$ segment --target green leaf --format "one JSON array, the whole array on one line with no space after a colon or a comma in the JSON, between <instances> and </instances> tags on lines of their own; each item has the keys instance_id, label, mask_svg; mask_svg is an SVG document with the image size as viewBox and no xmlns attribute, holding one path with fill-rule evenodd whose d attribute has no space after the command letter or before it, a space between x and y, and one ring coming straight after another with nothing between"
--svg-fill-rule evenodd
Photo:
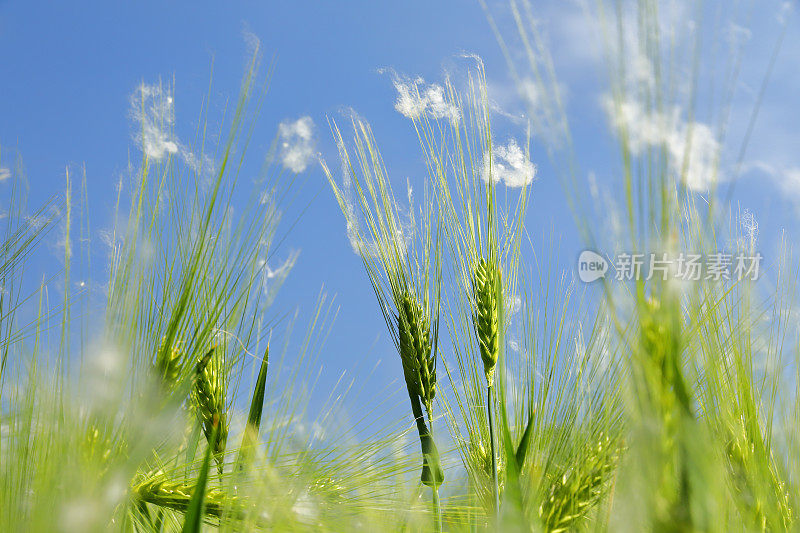
<instances>
[{"instance_id":1,"label":"green leaf","mask_svg":"<svg viewBox=\"0 0 800 533\"><path fill-rule=\"evenodd\" d=\"M258 437L263 409L266 386L266 380L269 363L269 346L267 346L261 365L255 386L251 403L247 422L242 439L242 443L237 457L235 471L239 472L243 470L245 464L250 460L251 454L251 450Z\"/></svg>"},{"instance_id":2,"label":"green leaf","mask_svg":"<svg viewBox=\"0 0 800 533\"><path fill-rule=\"evenodd\" d=\"M205 509L205 503L206 487L208 479L208 474L212 452L212 446L208 446L206 452L203 463L188 506L181 533L200 533ZM214 441L219 430L219 425L215 425L212 442Z\"/></svg>"},{"instance_id":3,"label":"green leaf","mask_svg":"<svg viewBox=\"0 0 800 533\"><path fill-rule=\"evenodd\" d=\"M524 505L520 480L520 470L516 455L505 409L500 409L501 420L502 424L502 434L506 464L506 479L501 508L501 522L504 526L504 530L508 526L519 526L520 531L525 521Z\"/></svg>"},{"instance_id":4,"label":"green leaf","mask_svg":"<svg viewBox=\"0 0 800 533\"><path fill-rule=\"evenodd\" d=\"M530 437L532 433L533 423L535 417L533 411L529 416L527 424L520 441L515 456L517 468L520 470L523 468L530 442Z\"/></svg>"},{"instance_id":5,"label":"green leaf","mask_svg":"<svg viewBox=\"0 0 800 533\"><path fill-rule=\"evenodd\" d=\"M265 352L254 390L248 417L248 427L254 428L257 435L260 426L261 418L263 410L264 399L266 386L266 380L269 363L269 344Z\"/></svg>"}]
</instances>

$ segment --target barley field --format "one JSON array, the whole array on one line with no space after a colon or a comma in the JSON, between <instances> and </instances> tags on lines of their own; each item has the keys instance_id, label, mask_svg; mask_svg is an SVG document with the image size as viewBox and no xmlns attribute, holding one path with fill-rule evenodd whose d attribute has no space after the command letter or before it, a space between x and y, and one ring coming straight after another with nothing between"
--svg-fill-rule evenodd
<instances>
[{"instance_id":1,"label":"barley field","mask_svg":"<svg viewBox=\"0 0 800 533\"><path fill-rule=\"evenodd\" d=\"M110 6L36 16L19 2L0 6L0 124L0 531L691 531L800 531L800 316L797 305L799 264L792 251L800 214L799 25L793 2L646 0L469 0L462 4L249 6L211 7L165 5L157 18L141 7L100 24ZM90 39L107 34L138 43L134 48ZM173 27L150 42L147 24ZM200 67L171 64L190 53ZM119 72L98 73L113 58ZM74 69L96 69L91 80ZM24 24L41 27L35 40ZM76 162L73 150L92 148Z\"/></svg>"}]
</instances>

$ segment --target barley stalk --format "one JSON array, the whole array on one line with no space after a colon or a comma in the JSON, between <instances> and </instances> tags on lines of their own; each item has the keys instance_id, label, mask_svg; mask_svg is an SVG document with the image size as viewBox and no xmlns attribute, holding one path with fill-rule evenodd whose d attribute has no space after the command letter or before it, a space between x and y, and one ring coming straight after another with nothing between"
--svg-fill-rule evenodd
<instances>
[{"instance_id":1,"label":"barley stalk","mask_svg":"<svg viewBox=\"0 0 800 533\"><path fill-rule=\"evenodd\" d=\"M749 436L743 420L739 420L740 427L728 429L729 439L724 448L727 461L728 474L735 489L743 518L749 519L751 527L762 530L779 529L790 529L793 521L793 513L790 503L789 494L779 475L773 459L765 449L760 439ZM760 480L756 473L762 474Z\"/></svg>"},{"instance_id":2,"label":"barley stalk","mask_svg":"<svg viewBox=\"0 0 800 533\"><path fill-rule=\"evenodd\" d=\"M424 405L432 427L432 404L435 394L436 381L435 358L432 354L432 347L430 333L430 320L415 296L406 291L397 301L398 315L398 344L406 383L412 405L412 409L418 428L423 454L423 465L421 482L432 489L432 506L436 531L441 531L441 516L438 489L444 478L432 433L425 424L424 416L420 408L420 402Z\"/></svg>"},{"instance_id":3,"label":"barley stalk","mask_svg":"<svg viewBox=\"0 0 800 533\"><path fill-rule=\"evenodd\" d=\"M691 475L688 469L690 458L683 442L684 434L693 427L694 417L688 390L683 373L681 359L682 350L681 339L680 305L668 286L661 286L658 297L640 295L641 300L640 315L641 329L639 370L642 381L639 385L643 395L643 416L658 421L657 435L661 443L661 472L658 487L657 524L690 524L692 519L688 512L691 488L690 483Z\"/></svg>"},{"instance_id":4,"label":"barley stalk","mask_svg":"<svg viewBox=\"0 0 800 533\"><path fill-rule=\"evenodd\" d=\"M499 308L498 295L502 294L500 269L490 253L490 260L481 258L475 267L472 279L473 299L473 320L484 369L487 385L487 408L492 466L492 476L494 487L495 512L499 514L499 486L496 441L493 416L493 398L494 374L499 356Z\"/></svg>"},{"instance_id":5,"label":"barley stalk","mask_svg":"<svg viewBox=\"0 0 800 533\"><path fill-rule=\"evenodd\" d=\"M369 126L361 121L354 121L357 166L352 163L339 128L332 124L345 174L344 184L337 184L327 166L323 167L348 224L348 233L354 250L361 256L402 363L403 373L423 453L422 483L431 488L435 530L441 530L441 515L439 507L438 488L444 478L433 436L426 423L424 409L432 426L432 411L436 388L436 366L441 274L441 246L438 238L439 220L433 222L432 209L436 202L428 202L422 225L418 227L415 221L413 205L409 208L408 224L399 210ZM421 244L416 242L417 230L422 234ZM413 203L409 187L409 204Z\"/></svg>"}]
</instances>

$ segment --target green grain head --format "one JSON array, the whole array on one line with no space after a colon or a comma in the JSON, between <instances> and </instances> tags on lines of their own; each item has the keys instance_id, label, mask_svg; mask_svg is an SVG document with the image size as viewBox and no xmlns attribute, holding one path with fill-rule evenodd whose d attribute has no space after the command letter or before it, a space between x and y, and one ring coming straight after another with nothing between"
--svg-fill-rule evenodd
<instances>
[{"instance_id":1,"label":"green grain head","mask_svg":"<svg viewBox=\"0 0 800 533\"><path fill-rule=\"evenodd\" d=\"M606 487L618 461L618 448L615 442L601 434L596 442L574 458L574 463L565 468L559 478L553 480L539 508L539 517L545 530L553 532L575 531L589 512L604 496Z\"/></svg>"},{"instance_id":2,"label":"green grain head","mask_svg":"<svg viewBox=\"0 0 800 533\"><path fill-rule=\"evenodd\" d=\"M164 337L157 352L155 362L155 371L165 389L168 390L178 381L180 374L182 357L184 350L183 343L178 341L169 346L165 345L166 341L166 337Z\"/></svg>"},{"instance_id":3,"label":"green grain head","mask_svg":"<svg viewBox=\"0 0 800 533\"><path fill-rule=\"evenodd\" d=\"M212 448L219 468L221 471L223 455L225 451L228 431L225 408L224 382L217 365L213 364L213 358L216 348L212 348L197 364L194 388L192 396L196 411L202 425L203 432L209 444ZM215 438L214 429L219 424L219 431Z\"/></svg>"},{"instance_id":4,"label":"green grain head","mask_svg":"<svg viewBox=\"0 0 800 533\"><path fill-rule=\"evenodd\" d=\"M407 292L400 299L398 303L398 334L401 358L406 382L410 391L420 397L429 412L435 395L436 379L435 358L432 354L432 348L430 330L430 320L415 296Z\"/></svg>"},{"instance_id":5,"label":"green grain head","mask_svg":"<svg viewBox=\"0 0 800 533\"><path fill-rule=\"evenodd\" d=\"M493 386L495 368L499 355L499 306L499 297L501 285L501 273L497 262L491 259L487 260L482 257L475 267L472 280L474 303L474 322L485 374L488 386Z\"/></svg>"},{"instance_id":6,"label":"green grain head","mask_svg":"<svg viewBox=\"0 0 800 533\"><path fill-rule=\"evenodd\" d=\"M137 500L168 509L184 512L188 509L190 501L195 489L195 484L191 482L169 480L164 474L159 472L133 487L133 495ZM232 495L228 495L216 488L210 487L205 494L205 513L212 516L221 516L224 509L237 507L236 499Z\"/></svg>"}]
</instances>

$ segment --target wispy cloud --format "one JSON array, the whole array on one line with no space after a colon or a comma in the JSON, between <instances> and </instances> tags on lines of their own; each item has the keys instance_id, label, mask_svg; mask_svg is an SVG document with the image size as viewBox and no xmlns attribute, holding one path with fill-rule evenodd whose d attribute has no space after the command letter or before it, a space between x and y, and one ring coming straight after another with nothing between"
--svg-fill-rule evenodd
<instances>
[{"instance_id":1,"label":"wispy cloud","mask_svg":"<svg viewBox=\"0 0 800 533\"><path fill-rule=\"evenodd\" d=\"M800 201L800 167L794 166L782 167L763 161L752 161L742 166L742 174L749 174L754 172L766 175L778 188L784 196L796 201Z\"/></svg>"},{"instance_id":2,"label":"wispy cloud","mask_svg":"<svg viewBox=\"0 0 800 533\"><path fill-rule=\"evenodd\" d=\"M304 172L315 156L314 149L314 123L310 116L305 116L293 121L285 121L280 124L278 131L280 141L280 160L284 167L295 173Z\"/></svg>"},{"instance_id":3,"label":"wispy cloud","mask_svg":"<svg viewBox=\"0 0 800 533\"><path fill-rule=\"evenodd\" d=\"M141 83L130 97L130 116L134 124L134 137L142 150L151 161L160 161L172 155L179 156L185 164L198 173L202 171L213 172L213 162L210 157L205 154L198 155L182 144L174 131L175 123L175 102L172 90L169 86Z\"/></svg>"},{"instance_id":4,"label":"wispy cloud","mask_svg":"<svg viewBox=\"0 0 800 533\"><path fill-rule=\"evenodd\" d=\"M731 21L729 22L727 34L728 42L732 50L736 50L752 38L752 30Z\"/></svg>"},{"instance_id":5,"label":"wispy cloud","mask_svg":"<svg viewBox=\"0 0 800 533\"><path fill-rule=\"evenodd\" d=\"M395 109L400 113L410 119L417 119L423 114L427 114L432 118L438 120L445 119L454 124L458 123L460 116L459 108L447 98L444 86L435 83L427 84L423 78L419 77L412 79L400 76L392 72L393 83L397 93L397 98L395 102Z\"/></svg>"},{"instance_id":6,"label":"wispy cloud","mask_svg":"<svg viewBox=\"0 0 800 533\"><path fill-rule=\"evenodd\" d=\"M532 182L536 176L537 168L529 159L514 139L510 139L506 145L494 145L491 154L487 151L483 157L483 165L482 178L488 183L490 179L495 183L502 182L509 187L521 187Z\"/></svg>"},{"instance_id":7,"label":"wispy cloud","mask_svg":"<svg viewBox=\"0 0 800 533\"><path fill-rule=\"evenodd\" d=\"M269 306L274 300L280 287L288 276L290 272L295 265L300 254L300 250L292 250L281 265L273 269L265 259L260 263L263 269L262 288L265 298L264 306Z\"/></svg>"},{"instance_id":8,"label":"wispy cloud","mask_svg":"<svg viewBox=\"0 0 800 533\"><path fill-rule=\"evenodd\" d=\"M522 305L521 299L518 295L513 297L509 294L504 298L504 309L505 317L509 319L518 313L521 309Z\"/></svg>"},{"instance_id":9,"label":"wispy cloud","mask_svg":"<svg viewBox=\"0 0 800 533\"><path fill-rule=\"evenodd\" d=\"M0 182L4 181L10 178L11 174L9 169L4 167L0 167Z\"/></svg>"},{"instance_id":10,"label":"wispy cloud","mask_svg":"<svg viewBox=\"0 0 800 533\"><path fill-rule=\"evenodd\" d=\"M342 186L346 208L345 219L346 217L346 233L352 249L354 253L366 257L376 257L380 254L378 245L375 241L366 239L362 235L361 225L356 210L356 203L353 197L353 177L350 167L346 163L346 147L340 143L338 147L340 154L341 166L343 179ZM406 238L402 231L402 225L397 234L397 240L405 251ZM327 165L323 162L323 167L327 168Z\"/></svg>"},{"instance_id":11,"label":"wispy cloud","mask_svg":"<svg viewBox=\"0 0 800 533\"><path fill-rule=\"evenodd\" d=\"M782 176L778 175L778 181L779 185L784 192L788 193L800 198L800 168L789 168L783 172Z\"/></svg>"},{"instance_id":12,"label":"wispy cloud","mask_svg":"<svg viewBox=\"0 0 800 533\"><path fill-rule=\"evenodd\" d=\"M346 147L342 139L337 139L337 148L339 152L342 177L341 189L344 215L346 220L346 234L353 252L363 257L377 257L380 252L380 247L374 239L365 236L359 216L360 209L356 209L357 203L354 197L354 179L353 170L350 165ZM413 190L409 181L407 179L406 188L407 198L409 206L407 212L395 202L391 211L397 215L394 220L395 230L394 240L397 244L401 254L405 253L411 242L414 232L413 201ZM332 179L332 174L325 160L321 156L319 160L328 179Z\"/></svg>"},{"instance_id":13,"label":"wispy cloud","mask_svg":"<svg viewBox=\"0 0 800 533\"><path fill-rule=\"evenodd\" d=\"M136 89L130 98L131 116L138 129L134 133L140 143L143 151L147 157L156 160L160 160L167 156L178 152L178 142L173 132L175 120L174 111L174 98L171 91L162 85L151 85L142 83Z\"/></svg>"},{"instance_id":14,"label":"wispy cloud","mask_svg":"<svg viewBox=\"0 0 800 533\"><path fill-rule=\"evenodd\" d=\"M721 145L709 125L701 122L685 122L681 117L680 110L676 107L668 113L644 109L638 101L628 100L616 103L609 96L602 103L614 128L625 133L630 150L638 155L648 148L662 146L666 148L671 168L676 173L685 173L686 186L694 190L704 190L723 177L719 174L718 163L721 150Z\"/></svg>"},{"instance_id":15,"label":"wispy cloud","mask_svg":"<svg viewBox=\"0 0 800 533\"><path fill-rule=\"evenodd\" d=\"M782 25L782 24L786 23L787 19L792 13L794 8L791 2L787 0L787 1L782 2L778 13L777 18L778 23Z\"/></svg>"}]
</instances>

